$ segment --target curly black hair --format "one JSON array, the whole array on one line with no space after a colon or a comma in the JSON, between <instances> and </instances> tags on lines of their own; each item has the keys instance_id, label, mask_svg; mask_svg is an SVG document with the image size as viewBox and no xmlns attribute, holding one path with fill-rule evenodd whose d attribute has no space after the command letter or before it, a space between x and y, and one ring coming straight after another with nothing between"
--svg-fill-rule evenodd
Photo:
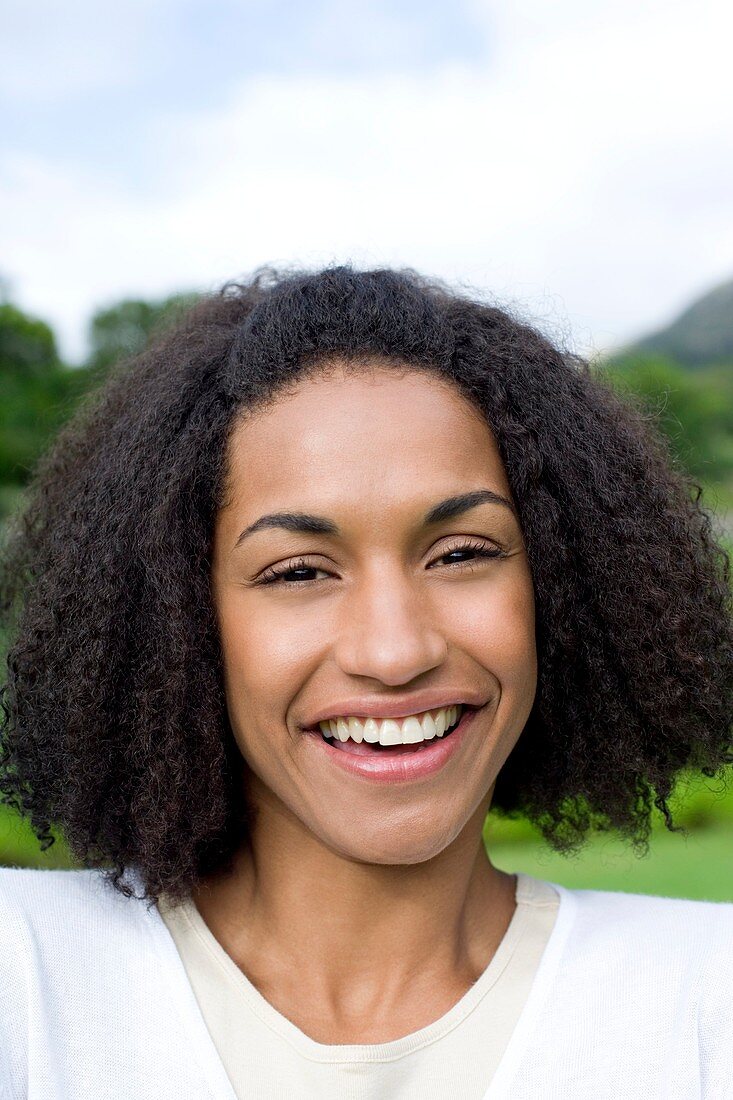
<instances>
[{"instance_id":1,"label":"curly black hair","mask_svg":"<svg viewBox=\"0 0 733 1100\"><path fill-rule=\"evenodd\" d=\"M639 400L618 394L586 360L564 351L513 313L409 269L357 271L350 265L332 265L317 272L261 267L248 279L205 297L137 358L120 364L82 403L41 458L3 550L0 598L10 647L1 699L0 798L27 816L45 850L60 828L74 856L85 866L102 867L117 889L130 895L125 869L136 867L148 898L187 896L204 875L229 867L234 853L248 838L252 819L243 797L244 762L228 725L219 638L209 584L214 516L227 499L226 447L237 415L264 407L303 376L331 362L403 364L445 376L477 406L495 435L520 518L535 589L538 686L530 718L496 781L492 810L531 820L556 852L575 853L591 829L615 829L640 852L648 848L653 799L670 830L678 831L666 801L683 768L716 777L731 761L733 633L729 560L701 503L702 488L676 465L665 438Z\"/></svg>"}]
</instances>

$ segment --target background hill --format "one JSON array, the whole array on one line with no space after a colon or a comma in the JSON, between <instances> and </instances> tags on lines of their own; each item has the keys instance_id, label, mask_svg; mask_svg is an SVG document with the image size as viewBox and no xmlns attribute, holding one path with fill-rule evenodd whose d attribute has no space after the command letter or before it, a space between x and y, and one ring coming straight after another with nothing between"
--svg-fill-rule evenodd
<instances>
[{"instance_id":1,"label":"background hill","mask_svg":"<svg viewBox=\"0 0 733 1100\"><path fill-rule=\"evenodd\" d=\"M688 368L695 369L706 366L733 362L733 280L718 286L695 301L666 327L647 336L621 351L622 355L655 354L667 357Z\"/></svg>"}]
</instances>

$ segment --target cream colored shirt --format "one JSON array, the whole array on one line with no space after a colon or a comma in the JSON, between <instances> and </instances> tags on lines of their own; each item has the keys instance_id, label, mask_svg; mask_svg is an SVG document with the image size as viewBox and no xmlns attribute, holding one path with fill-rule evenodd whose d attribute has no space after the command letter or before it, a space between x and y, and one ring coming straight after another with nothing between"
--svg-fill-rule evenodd
<instances>
[{"instance_id":1,"label":"cream colored shirt","mask_svg":"<svg viewBox=\"0 0 733 1100\"><path fill-rule=\"evenodd\" d=\"M235 1093L242 1100L423 1100L482 1100L522 1010L557 915L559 895L551 884L517 871L516 910L492 960L473 986L440 1018L422 1029L389 1042L369 1045L327 1045L312 1040L267 1001L216 940L191 899L175 909L162 897L158 908L178 950L207 1027Z\"/></svg>"}]
</instances>

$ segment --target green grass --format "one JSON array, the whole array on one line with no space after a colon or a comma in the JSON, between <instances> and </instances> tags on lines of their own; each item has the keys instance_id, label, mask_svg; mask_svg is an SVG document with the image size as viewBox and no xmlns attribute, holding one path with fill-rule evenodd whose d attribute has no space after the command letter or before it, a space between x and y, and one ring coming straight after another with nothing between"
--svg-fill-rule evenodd
<instances>
[{"instance_id":1,"label":"green grass","mask_svg":"<svg viewBox=\"0 0 733 1100\"><path fill-rule=\"evenodd\" d=\"M692 775L681 779L669 801L674 823L688 828L689 836L671 832L666 828L662 813L654 808L648 855L640 857L635 855L631 845L612 833L592 833L583 848L573 856L564 856L552 850L537 831L525 820L511 821L489 814L484 830L484 841L493 865L510 873L519 871L572 888L597 889L733 902L733 774L729 771L725 780Z\"/></svg>"},{"instance_id":2,"label":"green grass","mask_svg":"<svg viewBox=\"0 0 733 1100\"><path fill-rule=\"evenodd\" d=\"M492 864L509 873L519 871L572 888L595 889L719 901L733 902L733 826L724 822L695 829L687 839L679 834L654 832L650 840L649 854L642 858L636 857L630 846L611 836L594 836L577 856L566 858L552 851L546 843L534 839L511 843L493 843L489 828L487 846Z\"/></svg>"},{"instance_id":3,"label":"green grass","mask_svg":"<svg viewBox=\"0 0 733 1100\"><path fill-rule=\"evenodd\" d=\"M40 845L28 822L4 805L0 809L0 865L9 866L48 867L47 868L76 866L65 844L60 839L45 852L40 851Z\"/></svg>"}]
</instances>

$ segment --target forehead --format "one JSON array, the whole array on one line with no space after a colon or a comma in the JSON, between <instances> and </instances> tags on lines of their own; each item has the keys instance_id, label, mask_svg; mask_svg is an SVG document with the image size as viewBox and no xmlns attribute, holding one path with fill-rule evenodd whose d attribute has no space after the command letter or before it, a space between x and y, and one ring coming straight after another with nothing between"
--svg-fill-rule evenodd
<instances>
[{"instance_id":1,"label":"forehead","mask_svg":"<svg viewBox=\"0 0 733 1100\"><path fill-rule=\"evenodd\" d=\"M336 366L298 381L262 412L249 413L233 428L228 447L228 475L230 499L241 507L303 504L355 501L383 503L390 494L397 500L432 499L443 489L461 491L471 482L511 495L495 437L479 410L447 379L416 369L373 366L348 372Z\"/></svg>"}]
</instances>

